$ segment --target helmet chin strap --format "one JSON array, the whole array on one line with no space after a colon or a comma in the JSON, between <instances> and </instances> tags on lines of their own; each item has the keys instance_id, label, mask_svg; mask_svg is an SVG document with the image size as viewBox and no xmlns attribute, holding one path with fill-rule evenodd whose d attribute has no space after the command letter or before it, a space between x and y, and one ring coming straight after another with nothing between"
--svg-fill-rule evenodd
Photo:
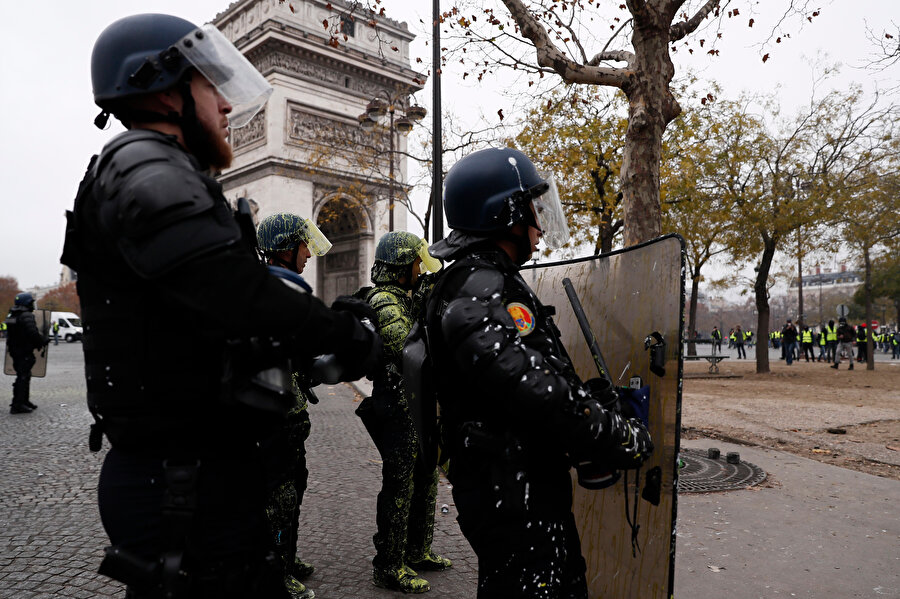
<instances>
[{"instance_id":1,"label":"helmet chin strap","mask_svg":"<svg viewBox=\"0 0 900 599\"><path fill-rule=\"evenodd\" d=\"M286 261L276 254L272 256L273 262L274 260L276 266L280 266L286 268L292 272L296 272L297 265L296 267L297 258L299 251L299 245L291 250L291 256L290 261Z\"/></svg>"},{"instance_id":2,"label":"helmet chin strap","mask_svg":"<svg viewBox=\"0 0 900 599\"><path fill-rule=\"evenodd\" d=\"M531 248L531 242L527 232L523 235L517 235L510 229L504 230L499 236L499 238L509 241L514 245L516 256L513 262L520 266L524 265L532 253Z\"/></svg>"},{"instance_id":3,"label":"helmet chin strap","mask_svg":"<svg viewBox=\"0 0 900 599\"><path fill-rule=\"evenodd\" d=\"M116 109L112 111L130 130L132 122L152 123L157 122L166 122L178 125L181 130L185 146L198 159L205 155L203 149L206 142L202 126L197 118L196 105L191 90L191 75L185 75L175 86L182 99L182 110L180 114L174 111L166 113L134 108L124 108ZM101 129L106 127L108 119L110 113L105 109L95 118L94 125ZM208 168L208 164L201 164L204 169Z\"/></svg>"},{"instance_id":4,"label":"helmet chin strap","mask_svg":"<svg viewBox=\"0 0 900 599\"><path fill-rule=\"evenodd\" d=\"M205 138L202 126L197 118L196 107L190 88L191 78L189 75L182 78L177 86L182 98L182 113L178 117L178 123L181 128L184 141L187 148L193 156L203 161L201 157L207 154L204 151ZM208 168L209 164L201 164L204 169Z\"/></svg>"}]
</instances>

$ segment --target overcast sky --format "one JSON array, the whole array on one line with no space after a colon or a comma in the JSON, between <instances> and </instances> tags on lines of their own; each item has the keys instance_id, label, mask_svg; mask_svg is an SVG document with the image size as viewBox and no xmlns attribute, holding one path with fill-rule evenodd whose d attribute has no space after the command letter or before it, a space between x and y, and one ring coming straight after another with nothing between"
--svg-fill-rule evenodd
<instances>
[{"instance_id":1,"label":"overcast sky","mask_svg":"<svg viewBox=\"0 0 900 599\"><path fill-rule=\"evenodd\" d=\"M89 65L92 46L100 31L117 18L141 12L173 13L198 24L208 21L229 4L224 0L90 0L82 3L68 0L42 0L38 2L4 2L5 32L0 38L0 79L2 86L3 141L0 174L4 190L0 223L0 276L14 275L22 288L55 283L59 276L65 210L69 208L90 156L121 128L99 131L91 123L98 110L92 102ZM900 23L900 4L895 0L824 0L821 18L772 49L770 59L763 65L759 49L752 46L764 30L768 7L760 10L753 29L747 29L745 18L730 24L717 59L711 62L705 55L680 52L675 56L679 70L689 66L703 77L716 78L732 96L744 89L769 91L779 86L785 107L794 107L808 100L812 74L803 56L812 57L823 51L845 64L841 86L855 80L871 88L877 76L852 68L862 64L873 50L865 37L865 18L873 28L892 21ZM496 120L496 110L510 102L502 97L491 80L475 91L451 65L444 74L444 104L458 115L484 114ZM430 24L430 3L423 0L383 0L390 16L409 22L412 31L422 31L419 18ZM898 84L899 69L880 75L881 86ZM411 53L429 59L430 51L420 38ZM430 91L426 89L418 99L428 108L430 104ZM757 4L783 5L769 0Z\"/></svg>"}]
</instances>

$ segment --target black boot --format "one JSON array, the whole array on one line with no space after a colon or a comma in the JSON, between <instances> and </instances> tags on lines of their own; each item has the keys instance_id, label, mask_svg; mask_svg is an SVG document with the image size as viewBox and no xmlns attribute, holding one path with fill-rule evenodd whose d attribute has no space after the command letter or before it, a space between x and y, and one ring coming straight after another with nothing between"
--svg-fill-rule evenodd
<instances>
[{"instance_id":1,"label":"black boot","mask_svg":"<svg viewBox=\"0 0 900 599\"><path fill-rule=\"evenodd\" d=\"M20 414L31 413L32 409L25 404L17 403L13 403L10 407L10 414Z\"/></svg>"},{"instance_id":2,"label":"black boot","mask_svg":"<svg viewBox=\"0 0 900 599\"><path fill-rule=\"evenodd\" d=\"M38 407L37 405L33 403L28 400L26 400L22 403L26 406L32 410L36 410Z\"/></svg>"}]
</instances>

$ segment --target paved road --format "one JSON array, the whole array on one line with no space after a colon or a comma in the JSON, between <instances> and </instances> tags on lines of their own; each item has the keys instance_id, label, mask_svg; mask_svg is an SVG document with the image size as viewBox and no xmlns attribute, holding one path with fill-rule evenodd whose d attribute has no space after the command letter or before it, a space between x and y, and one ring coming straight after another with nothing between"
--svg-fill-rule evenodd
<instances>
[{"instance_id":1,"label":"paved road","mask_svg":"<svg viewBox=\"0 0 900 599\"><path fill-rule=\"evenodd\" d=\"M723 452L738 449L744 458L767 469L774 484L756 490L714 494L682 495L679 500L678 549L676 560L676 596L686 599L754 599L760 597L900 597L900 483L837 468L770 450L731 447L717 442ZM101 598L122 597L121 586L95 574L106 539L99 522L95 496L96 480L103 454L91 454L85 445L90 418L84 406L84 386L80 343L51 346L51 364L46 378L33 380L32 399L41 407L32 414L11 416L6 409L12 377L1 378L3 393L0 408L0 599ZM301 526L307 543L300 556L313 561L318 569L308 583L322 599L398 597L372 586L370 566L376 495L380 487L378 454L353 412L358 397L351 386L339 385L321 391L322 403L312 407L313 432L310 442L310 486L303 506ZM454 569L428 576L434 588L428 597L462 599L475 598L476 560L458 529L447 483L442 480L437 503L451 506L448 515L436 514L435 549L454 560ZM713 442L695 439L684 444L703 448Z\"/></svg>"}]
</instances>

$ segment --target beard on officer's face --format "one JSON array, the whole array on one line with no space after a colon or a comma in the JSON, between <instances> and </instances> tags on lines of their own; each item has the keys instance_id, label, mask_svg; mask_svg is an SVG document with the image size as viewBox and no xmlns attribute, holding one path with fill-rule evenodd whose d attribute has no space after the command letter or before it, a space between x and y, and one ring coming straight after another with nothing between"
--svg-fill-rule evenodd
<instances>
[{"instance_id":1,"label":"beard on officer's face","mask_svg":"<svg viewBox=\"0 0 900 599\"><path fill-rule=\"evenodd\" d=\"M199 142L199 148L192 148L193 152L198 159L212 170L218 171L230 167L233 159L233 153L232 148L227 138L223 136L221 128L210 126L207 122L200 121L201 129L201 139Z\"/></svg>"}]
</instances>

